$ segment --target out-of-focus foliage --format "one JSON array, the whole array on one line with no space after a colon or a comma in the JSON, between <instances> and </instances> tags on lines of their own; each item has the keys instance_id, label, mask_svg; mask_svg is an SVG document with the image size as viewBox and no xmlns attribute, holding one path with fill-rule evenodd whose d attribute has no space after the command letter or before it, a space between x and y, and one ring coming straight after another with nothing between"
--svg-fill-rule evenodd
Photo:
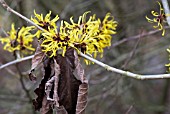
<instances>
[{"instance_id":1,"label":"out-of-focus foliage","mask_svg":"<svg viewBox=\"0 0 170 114\"><path fill-rule=\"evenodd\" d=\"M6 0L10 6L22 14L30 18L33 15L34 9L39 13L47 14L50 10L52 12L51 16L59 15L61 20L63 19L69 22L71 16L74 16L74 21L78 20L79 15L81 15L86 11L90 11L94 14L103 19L106 13L110 12L114 16L116 21L118 21L118 27L117 34L112 39L112 43L111 47L105 50L102 59L98 58L102 61L112 66L137 73L146 74L166 73L167 69L164 65L168 62L168 56L166 50L169 46L169 39L170 34L168 29L164 37L161 36L162 32L161 31L155 34L143 37L136 40L130 40L119 45L116 45L117 42L135 35L146 33L149 31L153 30L152 25L147 22L145 16L151 17L151 10L159 11L159 7L155 1L156 0L130 0L132 1L124 0L61 0L63 1L52 0L48 1L44 0L34 1L36 0ZM169 80L156 80L140 81L125 77L118 74L109 72L102 68L96 65L86 66L84 65L90 84L89 89L89 99L86 111L87 114L125 114L130 109L130 114L166 114L170 113L169 103L170 85ZM32 105L22 87L19 75L15 66L15 65L0 71L0 88L1 86L0 95L0 113L4 114L8 113L21 114L32 114ZM29 24L16 16L6 11L0 6L0 35L5 37L4 31L9 31L11 23L15 22L17 27L23 25L27 25ZM39 83L34 84L28 80L28 70L30 70L30 60L19 64L19 68L23 76L25 84L32 96L34 96L33 91ZM0 59L0 63L3 64L14 59L12 54L4 51L2 45L0 45L0 51L1 55ZM33 46L36 47L36 40ZM139 42L138 46L134 46Z\"/></svg>"}]
</instances>

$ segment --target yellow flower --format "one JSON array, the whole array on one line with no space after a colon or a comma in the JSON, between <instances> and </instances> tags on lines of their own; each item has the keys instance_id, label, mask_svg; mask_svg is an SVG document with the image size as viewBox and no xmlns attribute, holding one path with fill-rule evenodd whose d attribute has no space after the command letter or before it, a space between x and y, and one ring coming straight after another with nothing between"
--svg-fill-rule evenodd
<instances>
[{"instance_id":1,"label":"yellow flower","mask_svg":"<svg viewBox=\"0 0 170 114\"><path fill-rule=\"evenodd\" d=\"M51 57L53 57L60 53L64 56L67 49L71 47L71 48L75 48L78 52L80 52L96 57L98 53L100 53L102 58L104 48L105 48L111 45L111 41L112 37L111 35L116 34L117 21L114 21L113 15L112 17L109 12L102 21L100 19L96 19L96 16L94 15L89 17L89 19L86 19L86 15L90 12L86 12L81 16L79 17L78 22L74 22L72 16L70 19L71 24L65 21L61 21L61 26L60 24L59 33L58 31L54 29L49 27L48 30L48 32L42 33L44 40L43 40L41 45L44 52Z\"/></svg>"},{"instance_id":2,"label":"yellow flower","mask_svg":"<svg viewBox=\"0 0 170 114\"><path fill-rule=\"evenodd\" d=\"M161 2L156 2L159 4L160 8L160 9L159 13L154 11L151 11L151 13L154 17L155 18L151 19L146 16L146 20L147 19L149 23L157 23L157 25L152 27L157 28L159 29L157 30L162 30L162 36L166 35L165 34L165 29L163 25L164 20L165 22L166 16L170 16L169 15L165 15L164 9L162 7L160 3Z\"/></svg>"},{"instance_id":3,"label":"yellow flower","mask_svg":"<svg viewBox=\"0 0 170 114\"><path fill-rule=\"evenodd\" d=\"M51 16L50 18L51 14L51 11L49 11L49 12L43 19L43 14L37 14L35 10L34 9L34 13L35 17L33 17L35 18L31 17L31 20L36 24L40 26L46 30L49 31L49 29L57 29L56 22L57 22L59 18L57 14L56 17L51 20ZM39 39L41 33L43 32L40 30L39 29L36 33L36 35Z\"/></svg>"},{"instance_id":4,"label":"yellow flower","mask_svg":"<svg viewBox=\"0 0 170 114\"><path fill-rule=\"evenodd\" d=\"M61 34L56 31L52 29L50 29L49 32L43 33L42 34L45 38L46 39L42 41L41 46L43 50L42 51L46 53L48 53L46 54L50 56L48 57L53 57L57 55L58 54L62 54L62 56L64 56L66 51L66 48L67 50L69 44L68 43L69 38L67 37L63 34Z\"/></svg>"},{"instance_id":5,"label":"yellow flower","mask_svg":"<svg viewBox=\"0 0 170 114\"><path fill-rule=\"evenodd\" d=\"M0 42L1 40L2 44L5 44L4 49L5 50L10 51L8 52L13 52L18 50L25 54L28 54L26 53L36 50L32 47L33 37L34 37L30 32L31 29L32 31L33 27L23 27L17 31L17 29L16 31L13 23L11 26L11 30L7 33L10 35L4 38L0 38Z\"/></svg>"},{"instance_id":6,"label":"yellow flower","mask_svg":"<svg viewBox=\"0 0 170 114\"><path fill-rule=\"evenodd\" d=\"M99 53L100 53L102 58L103 53L103 49L111 45L111 42L112 34L116 34L115 29L116 31L117 23L114 19L110 14L111 13L106 14L106 15L102 22L101 21L100 19L96 19L95 15L91 16L86 22L86 15L90 12L86 12L81 16L79 18L78 23L76 23L74 22L72 17L70 18L71 24L70 24L66 22L65 23L66 28L70 29L68 33L69 35L70 41L73 46L71 46L82 52L90 55L96 57L98 52Z\"/></svg>"}]
</instances>

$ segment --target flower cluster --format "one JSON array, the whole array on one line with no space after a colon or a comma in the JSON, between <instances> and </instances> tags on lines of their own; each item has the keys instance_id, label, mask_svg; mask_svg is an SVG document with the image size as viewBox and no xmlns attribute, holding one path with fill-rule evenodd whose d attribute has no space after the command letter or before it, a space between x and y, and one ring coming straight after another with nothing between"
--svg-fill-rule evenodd
<instances>
[{"instance_id":1,"label":"flower cluster","mask_svg":"<svg viewBox=\"0 0 170 114\"><path fill-rule=\"evenodd\" d=\"M70 22L72 23L70 24L66 22L65 23L66 28L69 30L68 32L72 46L73 47L77 48L75 49L80 49L82 52L90 55L94 54L94 57L98 56L97 55L97 53L101 53L102 56L103 52L103 49L111 45L111 42L112 34L116 34L115 29L116 31L117 22L113 20L115 19L109 14L111 13L106 14L106 15L102 22L100 19L96 19L95 15L91 16L86 22L86 16L88 12L85 12L82 17L81 15L79 18L78 23L74 23L71 17Z\"/></svg>"},{"instance_id":2,"label":"flower cluster","mask_svg":"<svg viewBox=\"0 0 170 114\"><path fill-rule=\"evenodd\" d=\"M4 49L5 50L10 51L8 52L20 51L24 54L26 54L30 52L33 52L35 50L32 46L32 42L34 37L35 36L30 33L30 31L34 28L30 27L23 27L18 30L15 29L15 25L13 24L11 25L11 29L8 33L9 36L2 38L0 38L0 42L2 42L2 44L5 44Z\"/></svg>"},{"instance_id":3,"label":"flower cluster","mask_svg":"<svg viewBox=\"0 0 170 114\"><path fill-rule=\"evenodd\" d=\"M52 20L50 21L50 13L45 16L45 19L43 19L43 16L35 13L35 18L31 18L34 22L42 27L48 31L46 32L42 32L41 30L41 35L37 35L38 38L43 37L43 39L41 45L44 52L51 57L56 56L58 53L63 55L64 56L67 49L71 47L71 48L75 48L78 52L82 52L93 56L96 57L98 53L103 54L103 49L111 45L111 41L112 37L111 35L116 34L117 21L114 21L114 18L110 13L106 14L105 18L102 21L94 15L89 17L87 20L86 17L89 12L85 12L82 16L80 16L77 23L73 21L73 17L69 18L71 23L69 23L65 21L61 21L59 29L54 23L59 19L58 15Z\"/></svg>"},{"instance_id":4,"label":"flower cluster","mask_svg":"<svg viewBox=\"0 0 170 114\"><path fill-rule=\"evenodd\" d=\"M31 19L34 23L48 31L51 29L55 30L56 29L57 29L56 23L59 18L57 14L55 18L51 20L51 16L50 18L51 14L51 10L43 19L43 14L40 15L36 13L35 9L34 12L35 17L33 18L32 16ZM40 30L38 30L35 35L38 37L40 37L40 34L43 32Z\"/></svg>"},{"instance_id":5,"label":"flower cluster","mask_svg":"<svg viewBox=\"0 0 170 114\"><path fill-rule=\"evenodd\" d=\"M165 14L164 10L161 5L160 2L156 2L159 4L160 8L160 9L159 13L154 11L151 11L151 13L154 17L155 18L151 19L146 16L146 20L147 19L149 23L157 23L157 25L155 26L152 27L154 28L159 28L157 29L162 30L162 35L163 37L165 33L165 29L163 25L163 22L165 22L166 16L169 16Z\"/></svg>"}]
</instances>

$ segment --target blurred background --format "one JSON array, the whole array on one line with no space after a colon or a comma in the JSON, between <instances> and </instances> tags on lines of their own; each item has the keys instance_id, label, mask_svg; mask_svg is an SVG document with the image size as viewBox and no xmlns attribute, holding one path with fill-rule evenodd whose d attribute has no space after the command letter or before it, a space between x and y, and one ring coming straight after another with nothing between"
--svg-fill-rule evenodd
<instances>
[{"instance_id":1,"label":"blurred background","mask_svg":"<svg viewBox=\"0 0 170 114\"><path fill-rule=\"evenodd\" d=\"M96 58L99 60L114 67L140 74L154 74L167 73L167 68L164 66L169 62L168 54L166 50L169 46L170 29L167 29L164 37L161 37L162 31L155 31L152 26L145 18L146 15L152 19L151 10L159 11L159 6L155 0L49 0L47 3L47 0L5 0L10 7L29 18L33 15L34 8L37 13L43 13L45 16L51 9L53 17L57 14L61 17L59 18L69 21L70 16L74 16L75 21L86 11L91 11L91 14L96 14L98 18L103 18L108 11L113 15L118 23L117 34L113 36L112 45L110 48L105 49L104 56L103 58ZM86 110L86 114L170 114L170 79L144 80L143 81L130 78L114 73L106 71L105 69L95 64L86 66L82 60L89 82L89 87L88 104ZM28 71L30 70L31 60L29 60L18 64L10 66L0 71L0 114L39 114L39 112L35 112L32 106L31 99L35 98L34 90L40 82L33 83L28 78ZM12 22L16 23L16 27L20 27L23 25L27 25L29 24L15 15L8 12L0 6L0 35L5 37L4 31L9 31ZM3 45L0 43L0 65L4 64L15 59L12 53L3 50ZM41 68L35 70L39 80L42 79ZM36 41L34 45L36 48Z\"/></svg>"}]
</instances>

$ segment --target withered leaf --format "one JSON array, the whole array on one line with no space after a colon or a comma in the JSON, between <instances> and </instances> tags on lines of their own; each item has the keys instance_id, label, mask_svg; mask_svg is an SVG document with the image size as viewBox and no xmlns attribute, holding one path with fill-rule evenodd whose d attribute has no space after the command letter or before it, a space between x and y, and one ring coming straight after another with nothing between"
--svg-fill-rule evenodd
<instances>
[{"instance_id":1,"label":"withered leaf","mask_svg":"<svg viewBox=\"0 0 170 114\"><path fill-rule=\"evenodd\" d=\"M59 64L61 72L59 76L58 90L59 102L60 106L64 106L68 114L75 114L76 112L77 97L78 95L79 86L81 83L81 81L77 80L74 75L73 73L75 69L74 59L75 59L74 53L74 49L70 48L69 50L68 48L65 54L65 57L58 55L55 57L58 64Z\"/></svg>"},{"instance_id":2,"label":"withered leaf","mask_svg":"<svg viewBox=\"0 0 170 114\"><path fill-rule=\"evenodd\" d=\"M32 63L31 70L35 69L42 61L45 55L44 51L43 53L41 47L39 44L34 55L33 60L32 58Z\"/></svg>"},{"instance_id":3,"label":"withered leaf","mask_svg":"<svg viewBox=\"0 0 170 114\"><path fill-rule=\"evenodd\" d=\"M54 96L53 96L55 103L56 107L59 107L59 101L58 103L59 99L58 94L58 89L59 77L60 71L60 67L57 63L55 59L54 60L54 67L55 73L54 78L55 76L54 89Z\"/></svg>"},{"instance_id":4,"label":"withered leaf","mask_svg":"<svg viewBox=\"0 0 170 114\"><path fill-rule=\"evenodd\" d=\"M33 100L33 104L35 108L35 110L40 110L41 107L42 109L42 104L45 94L45 86L46 82L50 79L51 73L51 65L50 65L52 60L50 59L46 59L44 62L44 76L38 88L36 88L34 92L36 93L37 97L37 98Z\"/></svg>"},{"instance_id":5,"label":"withered leaf","mask_svg":"<svg viewBox=\"0 0 170 114\"><path fill-rule=\"evenodd\" d=\"M65 106L61 106L57 108L57 113L55 114L68 114L64 107Z\"/></svg>"},{"instance_id":6,"label":"withered leaf","mask_svg":"<svg viewBox=\"0 0 170 114\"><path fill-rule=\"evenodd\" d=\"M80 61L78 57L78 55L76 51L74 51L75 60L74 62L76 67L75 70L77 74L77 76L78 76L82 83L79 87L78 96L76 108L76 114L85 114L85 109L87 104L87 100L88 86L88 81L85 76L83 67L82 66L80 63Z\"/></svg>"},{"instance_id":7,"label":"withered leaf","mask_svg":"<svg viewBox=\"0 0 170 114\"><path fill-rule=\"evenodd\" d=\"M45 87L45 91L47 98L47 100L52 101L54 102L56 107L59 107L58 99L59 100L57 89L58 91L58 84L59 80L60 68L55 59L54 58L54 63L52 67L51 68L53 67L55 72L54 71L55 74L51 79L46 82ZM52 90L53 92L54 90L53 95L50 94ZM53 98L51 98L52 95ZM55 88L52 88L53 87Z\"/></svg>"},{"instance_id":8,"label":"withered leaf","mask_svg":"<svg viewBox=\"0 0 170 114\"><path fill-rule=\"evenodd\" d=\"M80 61L78 57L77 51L74 50L74 54L75 58L74 62L75 64L75 71L78 77L82 83L85 83L83 82L88 83L84 73L84 70L81 64L80 65Z\"/></svg>"},{"instance_id":9,"label":"withered leaf","mask_svg":"<svg viewBox=\"0 0 170 114\"><path fill-rule=\"evenodd\" d=\"M50 97L50 93L52 89L55 79L54 75L51 79L46 82L45 87L45 91L47 99L47 100L52 101L53 101L55 100Z\"/></svg>"},{"instance_id":10,"label":"withered leaf","mask_svg":"<svg viewBox=\"0 0 170 114\"><path fill-rule=\"evenodd\" d=\"M85 109L87 104L87 100L88 88L88 84L86 83L82 83L79 87L78 96L76 110L76 114L85 114Z\"/></svg>"},{"instance_id":11,"label":"withered leaf","mask_svg":"<svg viewBox=\"0 0 170 114\"><path fill-rule=\"evenodd\" d=\"M52 114L51 110L55 107L57 111L57 114L84 114L87 101L88 82L84 74L84 70L81 64L80 63L78 56L75 52L73 48L69 48L66 52L64 57L61 55L57 55L57 56L50 59L49 58L44 61L44 77L41 82L39 86L35 91L38 97L33 101L36 110L40 110L41 108L41 114ZM76 69L77 73L77 74L80 80L79 80L75 77L74 72Z\"/></svg>"},{"instance_id":12,"label":"withered leaf","mask_svg":"<svg viewBox=\"0 0 170 114\"><path fill-rule=\"evenodd\" d=\"M46 53L42 52L41 47L39 44L34 55L33 59L32 60L32 64L31 69L29 75L29 77L31 81L35 81L36 77L33 73L34 69L41 63L45 55L45 54Z\"/></svg>"},{"instance_id":13,"label":"withered leaf","mask_svg":"<svg viewBox=\"0 0 170 114\"><path fill-rule=\"evenodd\" d=\"M53 102L48 101L46 96L44 96L42 103L41 114L52 114L53 113L53 109L52 108Z\"/></svg>"}]
</instances>

